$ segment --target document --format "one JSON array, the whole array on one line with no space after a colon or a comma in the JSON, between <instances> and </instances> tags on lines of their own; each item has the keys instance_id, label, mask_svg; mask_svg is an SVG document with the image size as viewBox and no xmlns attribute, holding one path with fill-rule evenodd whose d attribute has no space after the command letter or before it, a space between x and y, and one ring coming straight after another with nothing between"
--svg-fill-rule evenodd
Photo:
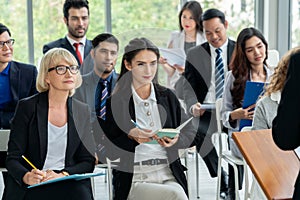
<instances>
[{"instance_id":1,"label":"document","mask_svg":"<svg viewBox=\"0 0 300 200\"><path fill-rule=\"evenodd\" d=\"M201 104L201 109L212 110L212 109L216 109L216 108L215 104Z\"/></svg>"},{"instance_id":2,"label":"document","mask_svg":"<svg viewBox=\"0 0 300 200\"><path fill-rule=\"evenodd\" d=\"M244 95L243 106L241 107L246 108L256 103L259 97L259 96L263 95L264 91L264 87L266 83L262 82L255 82L247 81L246 84ZM240 122L239 130L246 126L252 126L252 120L245 119L241 119Z\"/></svg>"},{"instance_id":3,"label":"document","mask_svg":"<svg viewBox=\"0 0 300 200\"><path fill-rule=\"evenodd\" d=\"M299 147L294 150L294 151L300 161L300 147Z\"/></svg>"},{"instance_id":4,"label":"document","mask_svg":"<svg viewBox=\"0 0 300 200\"><path fill-rule=\"evenodd\" d=\"M39 186L48 184L62 181L67 180L75 180L77 181L93 177L98 176L104 175L106 174L101 172L99 173L91 173L79 174L75 174L54 179L43 182L33 185L27 187L27 188L31 188Z\"/></svg>"},{"instance_id":5,"label":"document","mask_svg":"<svg viewBox=\"0 0 300 200\"><path fill-rule=\"evenodd\" d=\"M173 49L165 48L159 48L162 57L164 57L166 59L168 64L172 66L176 64L182 66L186 65L185 64L185 62L186 56L184 50L183 50L179 48L171 48Z\"/></svg>"}]
</instances>

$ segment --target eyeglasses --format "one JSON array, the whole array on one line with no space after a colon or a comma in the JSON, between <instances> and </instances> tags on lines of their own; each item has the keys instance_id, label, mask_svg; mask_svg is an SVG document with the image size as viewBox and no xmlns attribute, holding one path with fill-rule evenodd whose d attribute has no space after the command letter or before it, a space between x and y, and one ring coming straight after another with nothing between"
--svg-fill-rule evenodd
<instances>
[{"instance_id":1,"label":"eyeglasses","mask_svg":"<svg viewBox=\"0 0 300 200\"><path fill-rule=\"evenodd\" d=\"M5 43L8 47L12 47L15 41L14 39L10 39L6 41L0 41L0 49L4 47Z\"/></svg>"},{"instance_id":2,"label":"eyeglasses","mask_svg":"<svg viewBox=\"0 0 300 200\"><path fill-rule=\"evenodd\" d=\"M68 68L70 72L70 73L74 75L78 73L79 71L79 66L74 65L70 66L58 65L60 66L53 67L48 69L48 73L49 72L53 70L56 70L56 72L58 75L62 75L66 74Z\"/></svg>"}]
</instances>

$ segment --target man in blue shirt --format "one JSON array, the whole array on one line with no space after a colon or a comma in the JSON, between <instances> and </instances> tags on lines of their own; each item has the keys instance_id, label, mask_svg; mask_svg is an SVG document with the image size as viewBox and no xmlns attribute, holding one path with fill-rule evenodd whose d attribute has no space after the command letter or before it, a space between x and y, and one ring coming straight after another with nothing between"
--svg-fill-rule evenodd
<instances>
[{"instance_id":1,"label":"man in blue shirt","mask_svg":"<svg viewBox=\"0 0 300 200\"><path fill-rule=\"evenodd\" d=\"M36 82L37 70L35 66L18 62L12 60L13 58L13 45L15 40L11 38L11 34L8 28L4 25L0 23L0 129L10 129L10 120L13 116L18 100L32 95L37 93L36 86L35 87Z\"/></svg>"}]
</instances>

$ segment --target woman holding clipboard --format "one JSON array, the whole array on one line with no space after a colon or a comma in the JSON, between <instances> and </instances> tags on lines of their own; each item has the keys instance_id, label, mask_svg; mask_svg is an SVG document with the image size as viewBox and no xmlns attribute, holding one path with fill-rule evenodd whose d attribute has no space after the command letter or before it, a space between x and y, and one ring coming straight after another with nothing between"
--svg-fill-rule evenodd
<instances>
[{"instance_id":1,"label":"woman holding clipboard","mask_svg":"<svg viewBox=\"0 0 300 200\"><path fill-rule=\"evenodd\" d=\"M107 101L105 126L104 131L107 137L115 146L107 145L105 152L115 150L109 153L112 159L120 158L120 162L117 169L113 170L114 178L113 182L114 188L114 199L139 199L150 200L154 199L161 200L169 199L188 200L188 192L187 181L184 172L187 169L181 164L178 153L178 149L189 147L195 135L191 124L186 125L176 137L158 137L155 132L163 128L177 128L186 118L176 97L170 90L162 86L157 83L157 74L158 60L160 55L158 49L152 42L145 38L135 38L125 47L121 67L121 72L113 94Z\"/></svg>"},{"instance_id":2,"label":"woman holding clipboard","mask_svg":"<svg viewBox=\"0 0 300 200\"><path fill-rule=\"evenodd\" d=\"M11 200L35 200L39 199L82 200L92 200L93 198L90 179L85 179L80 181L68 180L31 188L26 187L33 185L49 180L73 174L79 174L93 172L95 162L93 141L88 127L90 127L90 112L87 105L71 98L74 93L76 88L80 86L82 81L76 59L70 52L62 48L55 48L48 51L41 60L40 68L37 79L37 89L40 93L19 101L16 111L11 124L11 131L8 146L8 153L6 163L8 174L6 189L7 194L5 198Z\"/></svg>"},{"instance_id":3,"label":"woman holding clipboard","mask_svg":"<svg viewBox=\"0 0 300 200\"><path fill-rule=\"evenodd\" d=\"M255 103L246 108L242 108L246 83L247 81L256 82L268 82L271 75L271 72L266 63L268 44L261 32L254 28L245 28L240 32L238 36L230 65L231 69L225 78L223 98L223 105L221 115L224 126L228 128L229 142L230 149L235 156L243 158L232 137L232 133L239 130L240 120L245 119L252 120L253 118ZM234 180L229 180L229 188L234 191ZM230 196L234 194L234 192L229 191ZM230 198L235 200L235 197ZM233 173L230 170L229 173Z\"/></svg>"}]
</instances>

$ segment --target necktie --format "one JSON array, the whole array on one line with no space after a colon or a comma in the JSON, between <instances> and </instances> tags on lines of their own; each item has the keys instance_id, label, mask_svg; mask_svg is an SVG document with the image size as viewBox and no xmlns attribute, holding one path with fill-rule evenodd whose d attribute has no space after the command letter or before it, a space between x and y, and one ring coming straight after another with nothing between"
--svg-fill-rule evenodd
<instances>
[{"instance_id":1,"label":"necktie","mask_svg":"<svg viewBox=\"0 0 300 200\"><path fill-rule=\"evenodd\" d=\"M80 43L74 43L73 45L75 48L76 54L80 62L80 66L82 63L82 58L81 54L79 50Z\"/></svg>"},{"instance_id":2,"label":"necktie","mask_svg":"<svg viewBox=\"0 0 300 200\"><path fill-rule=\"evenodd\" d=\"M215 64L215 94L216 99L221 98L223 93L224 83L224 65L223 60L221 54L222 50L219 48L215 50L217 54Z\"/></svg>"},{"instance_id":3,"label":"necktie","mask_svg":"<svg viewBox=\"0 0 300 200\"><path fill-rule=\"evenodd\" d=\"M107 81L99 81L96 90L96 100L95 107L97 116L102 119L105 120L106 108L106 101L108 96ZM101 97L100 99L100 88L102 88Z\"/></svg>"}]
</instances>

